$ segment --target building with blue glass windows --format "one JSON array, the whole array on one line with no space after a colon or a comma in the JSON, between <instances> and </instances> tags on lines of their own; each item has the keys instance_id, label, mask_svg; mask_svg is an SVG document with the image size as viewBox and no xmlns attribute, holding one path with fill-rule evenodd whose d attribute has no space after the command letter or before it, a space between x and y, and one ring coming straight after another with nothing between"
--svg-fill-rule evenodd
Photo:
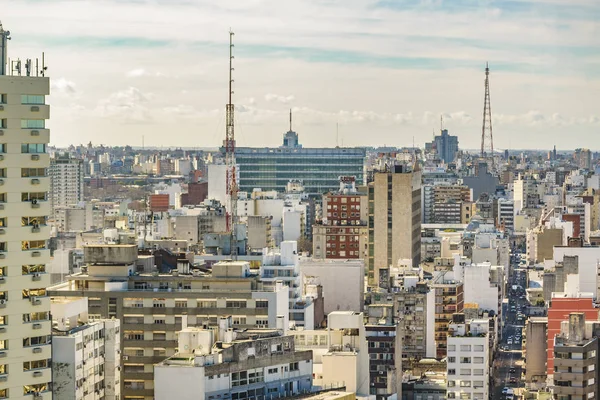
<instances>
[{"instance_id":1,"label":"building with blue glass windows","mask_svg":"<svg viewBox=\"0 0 600 400\"><path fill-rule=\"evenodd\" d=\"M354 176L359 184L365 184L365 165L366 150L362 148L347 148L343 147L327 148L306 148L299 144L297 132L293 132L290 125L290 130L284 134L283 146L275 148L237 147L235 156L239 171L239 191L250 192L257 187L265 191L275 190L284 193L289 180L301 180L306 193L315 195L338 189L340 176Z\"/></svg>"}]
</instances>

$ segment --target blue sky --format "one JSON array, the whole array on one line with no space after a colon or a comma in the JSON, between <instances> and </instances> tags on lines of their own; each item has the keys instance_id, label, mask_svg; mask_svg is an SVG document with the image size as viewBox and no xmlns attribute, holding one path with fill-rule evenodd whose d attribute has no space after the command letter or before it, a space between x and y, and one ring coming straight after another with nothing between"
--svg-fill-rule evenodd
<instances>
[{"instance_id":1,"label":"blue sky","mask_svg":"<svg viewBox=\"0 0 600 400\"><path fill-rule=\"evenodd\" d=\"M52 82L52 143L65 146L72 143L141 144L142 135L149 146L217 146L224 135L224 106L227 96L228 28L235 30L235 76L236 130L239 145L276 146L287 127L287 110L294 109L294 128L305 146L323 146L342 145L397 145L424 144L439 128L440 115L463 147L478 148L480 136L485 62L490 62L495 148L566 148L587 147L597 149L600 114L597 98L600 88L600 4L597 0L364 0L286 1L264 0L227 1L191 0L92 0L3 0L2 24L12 32L11 57L35 57L44 50Z\"/></svg>"}]
</instances>

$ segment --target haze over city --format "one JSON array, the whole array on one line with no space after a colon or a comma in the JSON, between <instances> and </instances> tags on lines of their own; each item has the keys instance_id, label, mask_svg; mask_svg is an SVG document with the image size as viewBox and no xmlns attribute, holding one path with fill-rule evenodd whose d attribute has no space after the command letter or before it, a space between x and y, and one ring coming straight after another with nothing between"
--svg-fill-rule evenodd
<instances>
[{"instance_id":1,"label":"haze over city","mask_svg":"<svg viewBox=\"0 0 600 400\"><path fill-rule=\"evenodd\" d=\"M236 138L240 146L277 146L288 127L288 109L294 109L294 128L304 146L410 146L414 140L419 147L439 132L441 114L444 118L444 127L459 138L461 148L477 148L480 143L485 62L489 62L495 148L551 148L555 143L559 150L593 146L600 124L597 94L600 90L598 67L600 5L593 0L436 1L300 1L286 2L267 1L223 2L197 1L3 1L1 19L13 31L12 58L45 51L51 85L51 144L59 146L82 143L141 146L143 135L146 146L219 146L223 139L227 94L228 29L235 31L235 72Z\"/></svg>"}]
</instances>

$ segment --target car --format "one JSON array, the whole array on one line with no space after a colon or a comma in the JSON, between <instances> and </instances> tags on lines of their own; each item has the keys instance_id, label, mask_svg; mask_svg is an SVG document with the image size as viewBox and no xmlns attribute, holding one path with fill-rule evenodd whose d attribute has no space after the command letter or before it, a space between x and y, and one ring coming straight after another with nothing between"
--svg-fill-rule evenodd
<instances>
[{"instance_id":1,"label":"car","mask_svg":"<svg viewBox=\"0 0 600 400\"><path fill-rule=\"evenodd\" d=\"M504 387L502 391L502 395L513 395L514 393L513 389L508 387Z\"/></svg>"},{"instance_id":2,"label":"car","mask_svg":"<svg viewBox=\"0 0 600 400\"><path fill-rule=\"evenodd\" d=\"M512 367L509 369L509 373L514 373L516 372L516 368Z\"/></svg>"},{"instance_id":3,"label":"car","mask_svg":"<svg viewBox=\"0 0 600 400\"><path fill-rule=\"evenodd\" d=\"M513 377L510 378L509 382L512 383L517 383L517 378L513 376Z\"/></svg>"},{"instance_id":4,"label":"car","mask_svg":"<svg viewBox=\"0 0 600 400\"><path fill-rule=\"evenodd\" d=\"M508 345L512 345L513 343L514 342L510 339L508 339L507 342Z\"/></svg>"}]
</instances>

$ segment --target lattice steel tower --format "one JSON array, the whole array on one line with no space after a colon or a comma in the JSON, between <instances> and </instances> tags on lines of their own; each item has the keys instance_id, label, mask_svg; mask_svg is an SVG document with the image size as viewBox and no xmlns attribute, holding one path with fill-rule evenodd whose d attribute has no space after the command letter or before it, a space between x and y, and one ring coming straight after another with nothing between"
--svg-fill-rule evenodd
<instances>
[{"instance_id":1,"label":"lattice steel tower","mask_svg":"<svg viewBox=\"0 0 600 400\"><path fill-rule=\"evenodd\" d=\"M488 63L486 63L485 76L485 95L484 100L483 121L482 126L481 149L481 158L484 159L490 158L492 168L494 163L494 158L493 135L492 128L491 107L489 85L489 68Z\"/></svg>"},{"instance_id":2,"label":"lattice steel tower","mask_svg":"<svg viewBox=\"0 0 600 400\"><path fill-rule=\"evenodd\" d=\"M237 258L237 250L235 229L235 225L237 214L237 206L238 188L236 172L235 151L234 114L234 105L232 101L233 92L232 87L234 81L232 75L234 69L232 64L233 60L233 38L234 34L231 30L229 33L229 72L228 95L228 103L226 106L226 137L224 142L226 161L226 186L229 204L227 206L227 232L231 233L231 256L235 261Z\"/></svg>"}]
</instances>

